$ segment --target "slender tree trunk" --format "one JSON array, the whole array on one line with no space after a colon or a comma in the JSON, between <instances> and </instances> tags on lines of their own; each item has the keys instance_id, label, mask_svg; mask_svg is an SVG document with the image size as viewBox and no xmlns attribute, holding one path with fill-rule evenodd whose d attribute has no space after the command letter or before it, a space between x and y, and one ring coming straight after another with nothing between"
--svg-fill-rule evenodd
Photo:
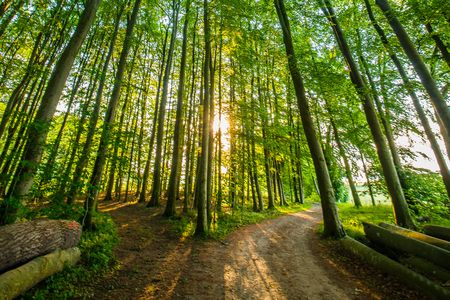
<instances>
[{"instance_id":1,"label":"slender tree trunk","mask_svg":"<svg viewBox=\"0 0 450 300\"><path fill-rule=\"evenodd\" d=\"M0 26L0 38L1 38L9 24L17 13L20 10L23 5L25 1L24 0L20 0L15 4L10 4L14 1L10 0L6 0L1 3L0 10L0 17L1 21ZM11 7L8 12L7 11L10 6L12 6ZM6 17L5 15L6 11L7 12Z\"/></svg>"},{"instance_id":2,"label":"slender tree trunk","mask_svg":"<svg viewBox=\"0 0 450 300\"><path fill-rule=\"evenodd\" d=\"M207 189L208 161L209 129L209 110L210 84L209 79L211 49L209 17L208 0L204 0L203 4L204 6L204 30L205 52L203 72L204 89L203 96L202 126L201 149L200 163L199 166L197 185L198 183L197 206L197 223L195 233L197 236L206 234L208 230L207 209Z\"/></svg>"},{"instance_id":3,"label":"slender tree trunk","mask_svg":"<svg viewBox=\"0 0 450 300\"><path fill-rule=\"evenodd\" d=\"M151 198L147 206L150 207L158 206L161 192L161 171L162 166L161 162L162 160L164 125L166 110L166 106L168 95L168 89L170 77L176 38L177 32L179 5L175 0L172 3L172 20L173 24L166 65L163 82L162 94L158 116L156 143L156 151L153 175L152 191Z\"/></svg>"},{"instance_id":4,"label":"slender tree trunk","mask_svg":"<svg viewBox=\"0 0 450 300\"><path fill-rule=\"evenodd\" d=\"M275 208L275 201L276 195L274 195L273 190L271 171L270 172L271 158L270 151L267 144L268 137L267 135L268 119L265 111L266 111L267 107L264 102L262 98L261 86L259 78L259 71L257 77L257 89L258 97L260 108L260 116L262 124L261 123L262 131L263 145L264 159L264 165L266 176L266 181L268 196L268 209L272 209Z\"/></svg>"},{"instance_id":5,"label":"slender tree trunk","mask_svg":"<svg viewBox=\"0 0 450 300\"><path fill-rule=\"evenodd\" d=\"M435 156L439 166L441 175L443 179L447 192L450 198L450 172L448 168L444 157L434 134L425 112L423 109L419 99L414 90L408 77L406 72L396 54L391 47L387 38L383 30L377 22L373 14L370 3L366 0L365 1L366 7L371 21L381 40L384 46L387 50L401 77L405 87L412 101L420 120ZM444 128L443 132L445 132Z\"/></svg>"},{"instance_id":6,"label":"slender tree trunk","mask_svg":"<svg viewBox=\"0 0 450 300\"><path fill-rule=\"evenodd\" d=\"M152 124L153 124L150 138L148 151L145 168L144 170L142 186L139 198L139 202L145 202L145 199L147 191L148 180L150 169L151 158L153 150L155 135L156 137L157 120L159 109L159 99L161 88L162 78L164 71L165 60L166 54L165 56L167 46L168 32L168 28L167 28L164 39L163 46L162 56L160 68L160 72L158 76L158 81L157 94L155 100L155 107L153 115L154 115Z\"/></svg>"},{"instance_id":7,"label":"slender tree trunk","mask_svg":"<svg viewBox=\"0 0 450 300\"><path fill-rule=\"evenodd\" d=\"M183 213L187 213L189 208L189 204L191 199L191 194L192 172L194 164L192 162L194 158L195 152L195 144L196 130L193 130L194 132L193 137L189 134L195 126L196 122L196 119L194 115L195 111L195 94L194 94L196 83L196 73L198 65L198 61L196 58L196 33L195 29L193 35L192 52L192 72L189 101L189 106L187 126L187 140L186 144L185 165L185 183L184 192ZM196 27L198 20L198 11L197 11L195 20L194 25L194 29Z\"/></svg>"},{"instance_id":8,"label":"slender tree trunk","mask_svg":"<svg viewBox=\"0 0 450 300\"><path fill-rule=\"evenodd\" d=\"M363 170L366 178L366 182L368 187L370 198L371 196L372 205L375 206L376 204L373 191L371 182L369 176L367 168L365 161L364 156L359 148L358 148L361 159L361 161L363 166Z\"/></svg>"},{"instance_id":9,"label":"slender tree trunk","mask_svg":"<svg viewBox=\"0 0 450 300\"><path fill-rule=\"evenodd\" d=\"M67 197L67 203L73 203L79 191L81 184L81 179L89 159L92 144L95 133L100 111L100 108L103 96L103 92L106 80L106 76L108 68L115 46L117 38L120 21L124 8L125 7L121 7L115 20L114 29L109 45L108 52L102 67L99 80L99 85L97 89L94 105L94 109L89 120L88 130L85 142L79 158L77 162L75 170L73 174L70 190ZM65 190L65 187L59 190L63 194Z\"/></svg>"},{"instance_id":10,"label":"slender tree trunk","mask_svg":"<svg viewBox=\"0 0 450 300\"><path fill-rule=\"evenodd\" d=\"M88 229L92 229L93 225L92 218L97 206L98 194L103 171L106 159L110 137L110 132L114 122L117 106L119 101L123 78L126 66L126 62L131 45L134 26L136 22L137 17L141 0L136 0L131 16L128 21L123 47L121 52L118 66L114 81L113 89L104 120L102 132L93 171L90 179L87 196L85 202L85 206L86 212L83 226Z\"/></svg>"},{"instance_id":11,"label":"slender tree trunk","mask_svg":"<svg viewBox=\"0 0 450 300\"><path fill-rule=\"evenodd\" d=\"M395 33L405 53L408 57L420 79L432 102L432 103L438 114L439 118L444 125L447 137L450 137L450 112L444 99L444 98L438 88L435 81L409 37L407 33L395 15L395 11L390 6L387 0L376 0L376 4L380 7L387 19L391 27Z\"/></svg>"},{"instance_id":12,"label":"slender tree trunk","mask_svg":"<svg viewBox=\"0 0 450 300\"><path fill-rule=\"evenodd\" d=\"M354 182L351 170L350 164L347 157L345 153L345 150L340 139L338 131L334 121L330 113L330 120L332 127L336 143L337 143L340 155L342 157L344 164L347 180L348 180L352 195L355 205L358 208L362 206L362 204L356 189L356 186Z\"/></svg>"},{"instance_id":13,"label":"slender tree trunk","mask_svg":"<svg viewBox=\"0 0 450 300\"><path fill-rule=\"evenodd\" d=\"M182 124L184 92L185 86L185 75L187 51L187 36L189 16L189 12L191 0L186 1L185 20L183 26L183 38L181 54L180 71L177 100L176 116L173 143L173 150L170 176L168 189L167 193L168 197L166 207L164 212L164 216L169 217L175 215L175 204L178 193L177 184L177 172L180 166L182 151L180 151L180 142L182 137L180 135Z\"/></svg>"},{"instance_id":14,"label":"slender tree trunk","mask_svg":"<svg viewBox=\"0 0 450 300\"><path fill-rule=\"evenodd\" d=\"M434 31L432 26L430 22L427 22L425 25L426 28L431 37L434 41L437 47L441 53L442 57L446 63L449 68L450 66L450 53L447 48L447 47L438 34Z\"/></svg>"},{"instance_id":15,"label":"slender tree trunk","mask_svg":"<svg viewBox=\"0 0 450 300\"><path fill-rule=\"evenodd\" d=\"M214 127L215 107L214 99L215 85L215 81L216 59L217 51L215 48L214 59L212 53L210 55L210 85L209 92L210 90L209 105L209 129L210 127L209 136L208 154L207 179L207 197L206 195L207 203L207 211L208 227L209 229L212 219L212 206L213 185L214 179L213 181L214 157L214 144L215 139L213 127Z\"/></svg>"},{"instance_id":16,"label":"slender tree trunk","mask_svg":"<svg viewBox=\"0 0 450 300\"><path fill-rule=\"evenodd\" d=\"M44 146L52 118L54 114L67 78L71 69L76 56L78 53L92 23L95 17L100 0L89 0L86 4L85 8L80 18L76 29L53 71L40 105L36 115L27 134L27 142L21 159L22 165L16 172L14 178L15 181L8 192L7 197L2 203L0 210L0 224L10 223L15 221L18 208L17 202L24 205L28 193L33 183L34 177L40 162Z\"/></svg>"},{"instance_id":17,"label":"slender tree trunk","mask_svg":"<svg viewBox=\"0 0 450 300\"><path fill-rule=\"evenodd\" d=\"M283 36L289 68L293 82L303 125L305 133L313 160L320 187L320 194L324 219L324 236L333 236L339 238L345 236L345 232L339 219L336 206L334 193L323 153L319 142L317 138L307 99L305 94L305 90L302 77L297 66L297 62L291 35L290 27L283 0L274 0L275 6L282 30Z\"/></svg>"},{"instance_id":18,"label":"slender tree trunk","mask_svg":"<svg viewBox=\"0 0 450 300\"><path fill-rule=\"evenodd\" d=\"M362 100L364 110L376 147L389 193L391 197L395 212L396 220L399 225L409 228L414 228L415 226L409 211L403 192L396 169L382 132L372 100L368 92L358 68L354 60L342 30L339 24L334 11L329 0L324 0L325 4L323 10L331 25L338 44L341 51L350 70L350 78Z\"/></svg>"},{"instance_id":19,"label":"slender tree trunk","mask_svg":"<svg viewBox=\"0 0 450 300\"><path fill-rule=\"evenodd\" d=\"M236 131L233 113L235 113L235 101L236 103L235 94L235 80L234 76L230 76L230 80L229 84L230 86L230 117L229 121L230 125L230 154L229 152L230 160L229 185L229 201L231 208L235 208L236 204L236 142L237 138L236 135ZM231 58L231 65L234 71L234 62Z\"/></svg>"},{"instance_id":20,"label":"slender tree trunk","mask_svg":"<svg viewBox=\"0 0 450 300\"><path fill-rule=\"evenodd\" d=\"M126 175L127 177L125 192L125 197L124 202L128 201L129 190L131 177L133 161L134 158L135 146L136 135L138 123L138 113L141 108L139 105L141 97L142 97L142 90L139 91L139 96L138 96L136 108L132 122L133 122L132 126L133 130L131 132L132 136L131 141L131 148L129 156L128 166L128 170Z\"/></svg>"}]
</instances>

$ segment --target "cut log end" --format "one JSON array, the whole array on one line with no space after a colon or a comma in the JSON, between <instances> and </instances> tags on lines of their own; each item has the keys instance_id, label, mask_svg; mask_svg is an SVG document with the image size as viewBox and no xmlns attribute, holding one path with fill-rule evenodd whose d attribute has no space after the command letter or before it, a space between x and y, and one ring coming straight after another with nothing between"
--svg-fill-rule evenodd
<instances>
[{"instance_id":1,"label":"cut log end","mask_svg":"<svg viewBox=\"0 0 450 300\"><path fill-rule=\"evenodd\" d=\"M3 272L26 262L36 257L50 253L58 249L66 249L74 247L79 243L82 231L80 224L74 221L38 219L28 222L16 223L0 227L0 272Z\"/></svg>"}]
</instances>

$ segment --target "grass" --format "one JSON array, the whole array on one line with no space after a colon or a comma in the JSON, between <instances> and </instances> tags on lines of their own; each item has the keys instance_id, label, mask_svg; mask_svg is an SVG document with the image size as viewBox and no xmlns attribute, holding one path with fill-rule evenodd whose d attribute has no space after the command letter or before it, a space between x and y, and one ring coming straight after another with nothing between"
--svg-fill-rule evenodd
<instances>
[{"instance_id":1,"label":"grass","mask_svg":"<svg viewBox=\"0 0 450 300\"><path fill-rule=\"evenodd\" d=\"M118 241L118 237L116 227L113 221L109 215L99 213L94 216L94 221L97 227L95 231L83 232L80 242L78 246L81 251L81 263L71 267L66 267L63 271L51 276L36 286L25 294L21 299L58 299L85 298L91 292L82 287L96 279L101 274L111 270L111 265L114 260L113 254L113 250Z\"/></svg>"},{"instance_id":2,"label":"grass","mask_svg":"<svg viewBox=\"0 0 450 300\"><path fill-rule=\"evenodd\" d=\"M339 216L346 232L350 236L361 241L365 241L365 237L362 222L367 222L377 224L383 222L395 224L395 220L392 205L387 205L365 206L357 208L351 203L338 203L338 210ZM429 213L426 213L427 217L424 222L419 222L418 224L419 232L424 225L431 224L442 226L450 227L450 220L438 214ZM420 220L420 218L416 218L416 220ZM322 231L321 227L320 231Z\"/></svg>"},{"instance_id":3,"label":"grass","mask_svg":"<svg viewBox=\"0 0 450 300\"><path fill-rule=\"evenodd\" d=\"M288 206L278 207L270 210L266 209L261 212L255 212L249 207L235 209L225 208L223 212L213 215L214 222L211 224L211 228L208 233L208 237L219 240L223 239L230 233L243 226L258 223L267 219L273 219L289 213L293 213L305 210L311 207L311 202L307 201L304 205L293 203ZM183 238L190 237L194 235L196 219L196 213L192 212L179 218L174 218L168 221L171 225L173 230Z\"/></svg>"},{"instance_id":4,"label":"grass","mask_svg":"<svg viewBox=\"0 0 450 300\"><path fill-rule=\"evenodd\" d=\"M378 224L380 222L394 223L394 217L392 207L388 205L364 206L360 208L356 208L352 203L338 203L338 210L339 216L346 232L350 236L356 239L361 240L365 240L363 227L362 222L366 222Z\"/></svg>"}]
</instances>

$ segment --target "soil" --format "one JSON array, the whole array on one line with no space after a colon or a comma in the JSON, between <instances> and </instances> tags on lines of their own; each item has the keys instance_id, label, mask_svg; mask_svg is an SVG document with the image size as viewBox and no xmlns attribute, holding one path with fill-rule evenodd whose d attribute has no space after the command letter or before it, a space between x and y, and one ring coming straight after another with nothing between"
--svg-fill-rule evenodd
<instances>
[{"instance_id":1,"label":"soil","mask_svg":"<svg viewBox=\"0 0 450 300\"><path fill-rule=\"evenodd\" d=\"M418 292L410 290L394 279L368 266L339 247L338 241L320 239L316 231L321 218L320 206L314 206L309 210L247 226L237 230L222 241L183 238L171 231L170 224L161 217L161 208L146 208L141 204L116 203L102 203L100 209L111 214L117 225L121 241L116 250L118 267L90 287L92 299L425 299Z\"/></svg>"}]
</instances>

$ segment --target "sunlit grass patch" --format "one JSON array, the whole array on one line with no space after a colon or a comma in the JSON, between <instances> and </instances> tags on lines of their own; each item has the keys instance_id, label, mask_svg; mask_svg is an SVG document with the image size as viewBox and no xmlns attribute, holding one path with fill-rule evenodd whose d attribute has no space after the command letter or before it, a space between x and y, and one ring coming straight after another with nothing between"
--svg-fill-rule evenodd
<instances>
[{"instance_id":1,"label":"sunlit grass patch","mask_svg":"<svg viewBox=\"0 0 450 300\"><path fill-rule=\"evenodd\" d=\"M79 264L66 268L62 271L48 278L36 286L25 294L21 299L60 299L85 298L90 296L92 291L90 291L87 285L97 279L99 275L114 271L118 266L114 264L115 260L113 255L113 251L119 240L117 230L115 224L110 216L102 213L98 213L94 215L94 221L96 225L96 230L83 232L80 242L78 246L81 251L81 260Z\"/></svg>"},{"instance_id":2,"label":"sunlit grass patch","mask_svg":"<svg viewBox=\"0 0 450 300\"><path fill-rule=\"evenodd\" d=\"M362 222L366 222L378 224L380 222L395 223L394 219L393 208L389 205L364 206L357 209L353 204L349 203L338 203L338 212L346 233L350 236L360 240L364 238L364 232Z\"/></svg>"}]
</instances>

